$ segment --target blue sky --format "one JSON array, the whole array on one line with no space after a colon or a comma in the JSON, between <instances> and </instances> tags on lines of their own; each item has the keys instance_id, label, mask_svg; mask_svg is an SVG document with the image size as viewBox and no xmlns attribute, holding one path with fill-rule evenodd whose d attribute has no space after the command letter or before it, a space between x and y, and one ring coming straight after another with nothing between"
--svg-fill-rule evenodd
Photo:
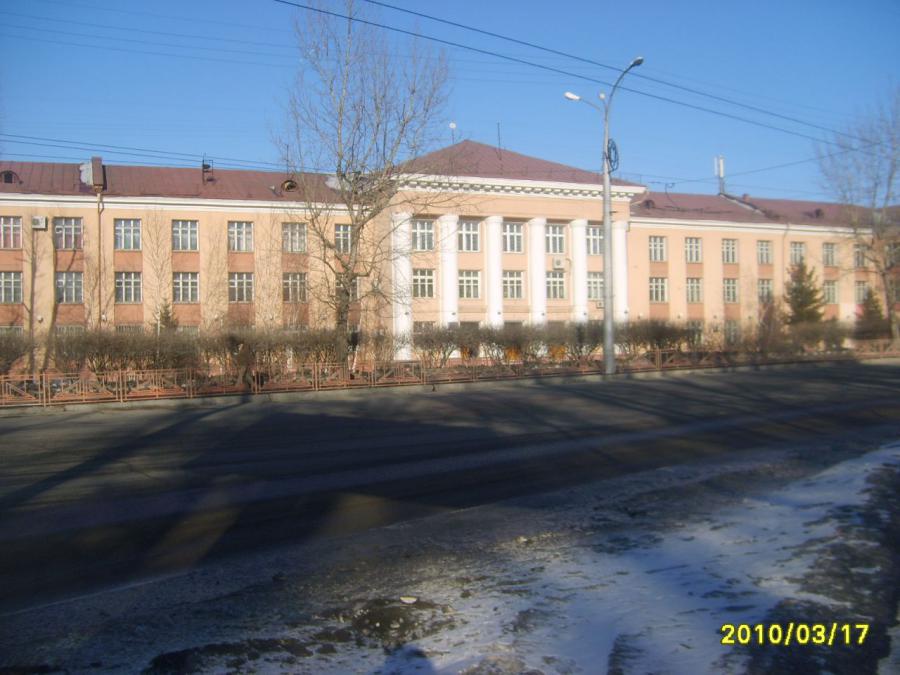
<instances>
[{"instance_id":1,"label":"blue sky","mask_svg":"<svg viewBox=\"0 0 900 675\"><path fill-rule=\"evenodd\" d=\"M101 153L107 162L193 164L201 154L264 162L279 160L271 139L282 124L285 93L296 67L291 25L297 10L266 0L158 0L152 4L133 0L0 0L0 135L0 155L8 159L58 161ZM900 86L900 5L896 0L757 2L678 2L649 0L639 3L457 0L453 3L387 0L395 4L624 68L638 54L646 59L638 74L704 91L827 128L841 128ZM600 167L601 119L596 112L561 97L568 89L593 98L604 86L460 50L451 50L452 90L446 121L457 123L456 137L496 144L498 121L504 148L590 169ZM814 141L622 90L614 101L613 132L621 153L620 175L662 190L714 192L713 156L724 154L729 175L814 157ZM383 9L380 21L603 80L615 78L611 71ZM729 191L773 197L823 200L815 161L728 179ZM625 86L815 137L828 135L820 129L754 112L629 75ZM98 143L161 150L148 158L95 148ZM11 135L65 140L22 142Z\"/></svg>"}]
</instances>

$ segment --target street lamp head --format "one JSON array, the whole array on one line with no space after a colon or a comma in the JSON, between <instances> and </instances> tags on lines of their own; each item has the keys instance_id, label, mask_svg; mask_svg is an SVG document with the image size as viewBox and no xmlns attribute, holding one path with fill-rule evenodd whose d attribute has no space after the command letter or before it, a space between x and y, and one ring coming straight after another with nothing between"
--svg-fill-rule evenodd
<instances>
[{"instance_id":1,"label":"street lamp head","mask_svg":"<svg viewBox=\"0 0 900 675\"><path fill-rule=\"evenodd\" d=\"M581 100L581 97L571 92L568 91L564 93L564 97L569 100L573 101L577 101Z\"/></svg>"},{"instance_id":2,"label":"street lamp head","mask_svg":"<svg viewBox=\"0 0 900 675\"><path fill-rule=\"evenodd\" d=\"M641 56L637 56L631 63L629 67L635 67L639 66L644 62L644 58Z\"/></svg>"}]
</instances>

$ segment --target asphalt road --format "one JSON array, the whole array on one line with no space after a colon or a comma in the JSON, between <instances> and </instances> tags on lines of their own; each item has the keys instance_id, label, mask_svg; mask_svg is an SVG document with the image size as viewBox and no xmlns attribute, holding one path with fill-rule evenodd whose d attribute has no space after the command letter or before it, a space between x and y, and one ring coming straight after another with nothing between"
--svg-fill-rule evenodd
<instances>
[{"instance_id":1,"label":"asphalt road","mask_svg":"<svg viewBox=\"0 0 900 675\"><path fill-rule=\"evenodd\" d=\"M900 429L900 361L892 361L603 381L598 378L580 378L375 390L208 401L187 407L174 403L129 408L99 407L0 418L0 551L0 611L4 612L207 561L249 549L330 536L614 475L752 448L850 435L877 425Z\"/></svg>"}]
</instances>

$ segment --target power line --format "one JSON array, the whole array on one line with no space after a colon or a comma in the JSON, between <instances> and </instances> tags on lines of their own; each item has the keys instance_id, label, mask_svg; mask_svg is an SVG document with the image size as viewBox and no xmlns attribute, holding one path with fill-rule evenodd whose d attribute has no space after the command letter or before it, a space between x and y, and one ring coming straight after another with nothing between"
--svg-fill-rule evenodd
<instances>
[{"instance_id":1,"label":"power line","mask_svg":"<svg viewBox=\"0 0 900 675\"><path fill-rule=\"evenodd\" d=\"M516 63L599 84L609 87L611 83L599 79L550 66L449 40L332 11L288 0L273 0L274 2L390 31L448 46L475 52ZM836 142L821 138L721 111L620 85L622 90L657 100L739 121L756 126L819 142L837 146Z\"/></svg>"},{"instance_id":2,"label":"power line","mask_svg":"<svg viewBox=\"0 0 900 675\"><path fill-rule=\"evenodd\" d=\"M400 7L376 0L364 0L365 2L458 28L495 38L548 53L611 70L617 73L621 71L621 68L587 58L520 39L445 19L428 14ZM838 135L853 137L848 134L826 127L790 116L781 114L770 110L747 104L728 98L650 76L635 71L631 74L633 78L637 78L663 85L746 109Z\"/></svg>"}]
</instances>

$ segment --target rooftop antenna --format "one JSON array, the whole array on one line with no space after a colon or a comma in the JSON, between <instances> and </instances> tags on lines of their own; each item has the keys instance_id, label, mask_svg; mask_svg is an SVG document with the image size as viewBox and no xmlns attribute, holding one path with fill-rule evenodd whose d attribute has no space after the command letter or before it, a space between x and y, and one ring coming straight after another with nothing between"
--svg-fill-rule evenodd
<instances>
[{"instance_id":1,"label":"rooftop antenna","mask_svg":"<svg viewBox=\"0 0 900 675\"><path fill-rule=\"evenodd\" d=\"M202 160L201 166L202 178L202 182L211 182L215 180L213 170L213 162L211 159L207 159L206 155L204 153Z\"/></svg>"},{"instance_id":2,"label":"rooftop antenna","mask_svg":"<svg viewBox=\"0 0 900 675\"><path fill-rule=\"evenodd\" d=\"M725 160L724 156L720 155L714 158L714 171L715 175L718 179L718 191L720 195L724 195L726 193L725 182Z\"/></svg>"},{"instance_id":3,"label":"rooftop antenna","mask_svg":"<svg viewBox=\"0 0 900 675\"><path fill-rule=\"evenodd\" d=\"M449 124L449 127L451 135L451 140L452 144L456 144L456 133L457 125L455 121L451 121Z\"/></svg>"}]
</instances>

